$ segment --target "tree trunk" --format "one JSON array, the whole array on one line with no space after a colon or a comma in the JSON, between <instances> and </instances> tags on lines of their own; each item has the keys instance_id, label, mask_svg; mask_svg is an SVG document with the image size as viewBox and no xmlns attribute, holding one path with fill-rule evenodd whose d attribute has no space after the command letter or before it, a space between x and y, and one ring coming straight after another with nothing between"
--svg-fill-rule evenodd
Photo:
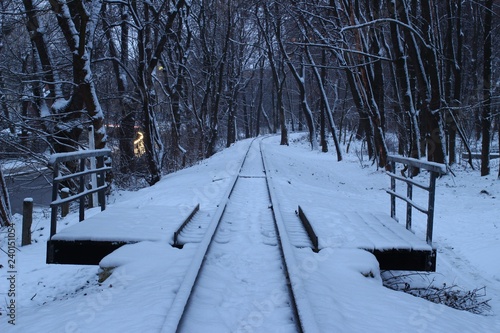
<instances>
[{"instance_id":1,"label":"tree trunk","mask_svg":"<svg viewBox=\"0 0 500 333\"><path fill-rule=\"evenodd\" d=\"M325 87L326 79L326 52L324 49L322 52L322 63L321 72L319 72L312 56L307 47L306 48L306 54L308 59L312 66L313 72L316 78L320 92L321 100L321 144L323 153L328 151L326 138L325 127L325 119L327 116L334 143L336 148L337 156L337 160L340 161L342 160L342 155L339 143L337 136L337 130L333 119L333 115L328 100L328 98ZM338 91L335 91L336 96ZM335 101L337 101L337 97Z\"/></svg>"},{"instance_id":2,"label":"tree trunk","mask_svg":"<svg viewBox=\"0 0 500 333\"><path fill-rule=\"evenodd\" d=\"M179 18L175 34L171 39L171 43L168 48L175 51L168 52L166 57L162 57L165 68L163 71L164 79L164 86L167 90L170 98L171 118L173 123L171 127L172 144L170 148L174 169L181 167L185 167L187 150L182 145L181 140L182 114L185 113L184 107L187 99L187 79L188 73L187 66L189 49L192 39L192 33L187 22L188 18L185 10L179 9ZM169 77L174 74L173 85L169 85Z\"/></svg>"},{"instance_id":3,"label":"tree trunk","mask_svg":"<svg viewBox=\"0 0 500 333\"><path fill-rule=\"evenodd\" d=\"M158 64L162 53L165 49L169 40L175 36L172 32L172 28L177 17L180 11L185 5L185 0L179 0L169 8L165 19L162 23L162 31L153 33L153 27L149 24L150 20L154 20L158 19L158 15L151 2L145 2L143 8L139 8L136 1L132 1L130 5L133 12L134 23L137 28L137 55L139 64L137 68L137 93L140 99L144 130L144 143L146 151L146 157L149 175L145 178L151 186L161 180L161 173L164 154L164 147L159 130L154 107L157 98L153 81L153 76L157 71ZM140 9L142 9L142 15L140 15Z\"/></svg>"},{"instance_id":4,"label":"tree trunk","mask_svg":"<svg viewBox=\"0 0 500 333\"><path fill-rule=\"evenodd\" d=\"M250 126L250 121L248 113L247 96L247 92L245 91L243 95L243 120L244 124L245 138L247 138L247 139L251 137Z\"/></svg>"},{"instance_id":5,"label":"tree trunk","mask_svg":"<svg viewBox=\"0 0 500 333\"><path fill-rule=\"evenodd\" d=\"M106 144L106 135L104 125L104 115L98 98L91 68L91 63L95 31L101 11L102 2L97 2L89 8L81 1L63 3L53 0L51 0L52 8L56 15L59 25L63 32L64 36L73 56L73 81L75 88L68 103L60 110L56 110L56 113L63 111L66 115L63 120L65 124L59 128L66 134L62 139L65 146L61 145L61 147L65 152L69 149L76 149L78 137L82 131L78 128L71 128L68 130L63 130L71 121L81 116L84 110L92 120L92 124L95 130L94 135L95 145L96 149L104 148ZM73 38L78 35L78 39Z\"/></svg>"},{"instance_id":6,"label":"tree trunk","mask_svg":"<svg viewBox=\"0 0 500 333\"><path fill-rule=\"evenodd\" d=\"M455 66L453 66L454 77L455 79L454 84L454 88L453 101L452 106L457 107L461 107L462 93L462 74L463 60L462 62L463 54L463 44L462 21L462 1L456 1L457 10L455 14L456 20L456 26L455 30L457 42L457 46L455 54ZM458 122L453 126L454 136L458 130L458 132L461 138L463 143L466 147L469 152L469 164L473 167L472 161L471 157L469 144L462 132L458 127L459 126ZM454 162L458 159L455 156ZM455 150L455 154L456 156L456 148ZM452 162L450 159L450 165Z\"/></svg>"},{"instance_id":7,"label":"tree trunk","mask_svg":"<svg viewBox=\"0 0 500 333\"><path fill-rule=\"evenodd\" d=\"M439 75L440 73L437 58L436 49L423 46L423 54L424 68L429 76L430 90L428 94L430 97L428 107L425 108L427 119L429 137L428 146L428 160L439 163L447 163L446 156L444 125L443 115L441 111L441 91L440 87L441 81ZM421 1L422 15L424 22L424 36L428 45L437 45L433 30L437 23L431 13L431 7L429 2Z\"/></svg>"},{"instance_id":8,"label":"tree trunk","mask_svg":"<svg viewBox=\"0 0 500 333\"><path fill-rule=\"evenodd\" d=\"M452 70L452 66L455 67L461 66L456 62L453 33L454 28L453 21L459 19L455 17L454 5L452 0L446 0L447 18L445 52L447 59L444 70L444 98L447 106L452 106L456 104L452 99L452 84L452 73L456 72ZM448 144L448 163L451 165L456 162L456 128L453 122L453 115L447 116L445 114ZM450 109L450 112L455 112L454 109Z\"/></svg>"},{"instance_id":9,"label":"tree trunk","mask_svg":"<svg viewBox=\"0 0 500 333\"><path fill-rule=\"evenodd\" d=\"M264 10L266 19L263 25L260 19L256 20L265 43L267 59L268 59L272 75L274 88L276 92L276 108L278 109L279 117L279 121L281 136L280 145L288 145L288 133L286 125L286 121L283 90L286 81L286 77L281 69L283 68L283 62L276 62L274 48L272 43L271 30L270 26L274 27L274 33L278 41L281 40L281 15L275 15L277 22L273 25L271 22L271 10L266 3ZM279 6L275 2L275 10L278 10ZM281 77L278 70L278 66L283 75Z\"/></svg>"},{"instance_id":10,"label":"tree trunk","mask_svg":"<svg viewBox=\"0 0 500 333\"><path fill-rule=\"evenodd\" d=\"M481 61L479 61L480 57L481 43L484 36L481 36L481 31L484 24L482 20L482 4L478 3L473 3L471 4L474 20L471 43L470 50L471 48L470 55L472 61L470 70L472 74L470 78L470 82L467 84L471 87L479 87L472 90L468 105L480 104L483 97L482 90L479 88L481 84L480 79L480 75L476 74L481 71L480 65ZM476 107L473 109L474 115L474 128L475 140L478 141L481 139L481 107Z\"/></svg>"},{"instance_id":11,"label":"tree trunk","mask_svg":"<svg viewBox=\"0 0 500 333\"><path fill-rule=\"evenodd\" d=\"M146 180L150 186L156 184L161 178L161 162L159 158L159 154L158 149L162 149L162 146L156 146L157 138L157 131L153 107L154 96L152 96L152 79L149 71L148 64L151 53L152 43L149 29L143 25L137 32L138 52L138 57L139 65L137 69L138 83L138 88L140 95L142 106L142 112L144 136L144 143L148 170L148 174ZM149 7L144 5L143 12L145 21L149 22ZM137 7L134 7L134 12L138 14ZM136 2L132 4L136 6Z\"/></svg>"},{"instance_id":12,"label":"tree trunk","mask_svg":"<svg viewBox=\"0 0 500 333\"><path fill-rule=\"evenodd\" d=\"M0 167L0 185L1 189L0 198L0 226L7 226L11 225L11 213L9 197L7 186L5 180L2 169Z\"/></svg>"},{"instance_id":13,"label":"tree trunk","mask_svg":"<svg viewBox=\"0 0 500 333\"><path fill-rule=\"evenodd\" d=\"M119 143L119 169L121 173L128 174L135 171L134 138L135 140L135 111L130 98L127 93L127 84L125 75L120 68L119 60L123 66L126 66L128 61L129 35L128 9L125 5L121 7L121 17L122 21L121 25L121 52L119 53L111 33L111 28L108 23L107 16L107 6L105 2L103 5L103 23L109 48L110 56L114 59L112 63L114 73L117 86L117 90L120 97L121 115L117 128Z\"/></svg>"},{"instance_id":14,"label":"tree trunk","mask_svg":"<svg viewBox=\"0 0 500 333\"><path fill-rule=\"evenodd\" d=\"M15 130L14 121L12 121L9 109L7 97L5 96L4 91L6 91L6 88L4 80L4 75L3 70L0 69L0 107L2 111L3 117L2 117L7 123L9 127L9 130L10 134L15 135ZM1 44L1 39L0 42Z\"/></svg>"},{"instance_id":15,"label":"tree trunk","mask_svg":"<svg viewBox=\"0 0 500 333\"><path fill-rule=\"evenodd\" d=\"M40 29L40 25L37 13L33 4L33 0L23 0L24 5L26 10L27 20L26 24L31 36L32 43L35 45L42 68L43 81L46 82L49 89L49 97L53 99L56 95L56 78L51 61L51 57L49 49L45 40L44 33L43 34L44 29Z\"/></svg>"},{"instance_id":16,"label":"tree trunk","mask_svg":"<svg viewBox=\"0 0 500 333\"><path fill-rule=\"evenodd\" d=\"M325 103L322 98L320 102L320 139L321 151L325 153L328 152L328 145L326 137L325 118L326 108Z\"/></svg>"},{"instance_id":17,"label":"tree trunk","mask_svg":"<svg viewBox=\"0 0 500 333\"><path fill-rule=\"evenodd\" d=\"M316 127L314 122L313 115L307 100L305 73L305 67L302 56L300 56L300 72L296 69L291 60L283 45L283 41L279 41L279 45L282 52L285 58L289 68L292 73L297 85L299 89L299 96L302 113L306 119L309 131L309 139L311 146L311 150L318 150L319 148L316 136Z\"/></svg>"},{"instance_id":18,"label":"tree trunk","mask_svg":"<svg viewBox=\"0 0 500 333\"><path fill-rule=\"evenodd\" d=\"M218 138L218 118L222 95L225 88L224 85L224 76L226 72L226 64L228 55L228 51L231 39L232 31L232 5L231 0L227 2L226 22L227 24L225 37L223 41L223 46L221 52L221 57L218 66L218 78L216 86L215 97L211 110L210 119L209 138L207 144L207 152L205 157L210 157L216 153L216 146Z\"/></svg>"},{"instance_id":19,"label":"tree trunk","mask_svg":"<svg viewBox=\"0 0 500 333\"><path fill-rule=\"evenodd\" d=\"M371 70L370 65L365 65L366 60L361 54L368 52L364 37L359 30L354 30L355 50L360 52L351 55L348 51L336 52L339 62L345 69L346 78L350 88L351 93L359 115L356 136L357 140L366 139L368 153L370 160L379 157L379 163L385 167L385 162L387 154L387 149L383 135L383 130L378 132L378 127L382 126L379 109L374 99L373 84L373 79L369 73ZM330 2L332 13L336 20L338 25L342 25L340 17L340 12L344 13L349 24L355 25L357 23L355 17L361 13L353 7L358 7L358 4L346 3L340 3L341 10L337 10L337 3L332 0ZM348 40L343 35L342 40Z\"/></svg>"},{"instance_id":20,"label":"tree trunk","mask_svg":"<svg viewBox=\"0 0 500 333\"><path fill-rule=\"evenodd\" d=\"M491 69L492 53L492 39L491 35L492 31L492 8L493 0L485 0L485 7L484 34L483 42L484 47L483 56L484 54L483 63L483 101L482 108L483 108L481 121L482 133L481 167L481 176L485 176L490 174L490 151L491 129L491 81L492 67Z\"/></svg>"},{"instance_id":21,"label":"tree trunk","mask_svg":"<svg viewBox=\"0 0 500 333\"><path fill-rule=\"evenodd\" d=\"M286 125L286 120L284 104L283 99L283 89L284 81L283 79L281 83L276 83L280 86L277 92L277 107L279 111L279 119L281 135L280 140L280 145L287 145L289 144L288 139L288 131Z\"/></svg>"},{"instance_id":22,"label":"tree trunk","mask_svg":"<svg viewBox=\"0 0 500 333\"><path fill-rule=\"evenodd\" d=\"M255 135L257 138L260 134L261 118L263 106L263 98L264 90L263 92L264 78L264 59L263 56L259 62L259 76L258 97L258 103L256 109L256 118L255 131L256 129Z\"/></svg>"},{"instance_id":23,"label":"tree trunk","mask_svg":"<svg viewBox=\"0 0 500 333\"><path fill-rule=\"evenodd\" d=\"M236 118L235 101L237 97L237 93L236 88L233 84L229 90L234 92L233 93L228 103L229 103L228 108L227 131L227 138L226 147L230 147L232 144L236 142L236 130L237 132L236 123Z\"/></svg>"},{"instance_id":24,"label":"tree trunk","mask_svg":"<svg viewBox=\"0 0 500 333\"><path fill-rule=\"evenodd\" d=\"M392 53L395 60L391 66L391 72L395 99L394 106L394 112L397 123L398 145L398 154L405 155L416 158L420 157L418 145L419 139L420 141L418 124L414 107L412 95L409 88L410 82L408 75L407 58L405 55L399 28L395 22L390 22L389 26L390 30L390 35L392 42L392 51L387 46L387 53ZM396 21L398 18L398 14L395 9L393 2L389 0L387 4L390 17Z\"/></svg>"},{"instance_id":25,"label":"tree trunk","mask_svg":"<svg viewBox=\"0 0 500 333\"><path fill-rule=\"evenodd\" d=\"M157 183L161 178L162 153L164 148L159 136L157 124L153 107L151 106L150 97L146 95L143 99L143 103L144 127L145 127L144 134L144 139L146 151L149 174L146 180L151 186Z\"/></svg>"}]
</instances>

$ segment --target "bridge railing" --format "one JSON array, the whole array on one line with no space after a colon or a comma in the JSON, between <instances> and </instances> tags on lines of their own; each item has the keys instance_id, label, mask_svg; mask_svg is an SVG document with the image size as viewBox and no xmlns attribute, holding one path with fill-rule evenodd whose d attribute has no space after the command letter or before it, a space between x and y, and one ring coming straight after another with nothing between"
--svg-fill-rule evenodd
<instances>
[{"instance_id":1,"label":"bridge railing","mask_svg":"<svg viewBox=\"0 0 500 333\"><path fill-rule=\"evenodd\" d=\"M447 173L446 165L438 163L431 162L405 157L393 155L388 155L388 161L390 162L392 171L386 173L391 177L391 185L390 190L385 190L391 196L391 217L396 219L396 198L406 202L406 229L411 230L412 224L412 209L414 208L427 215L426 242L430 245L432 244L434 215L435 193L435 186L437 177ZM413 167L429 171L429 185L418 182L401 172L401 175L396 174L396 162L406 166L405 170L411 175ZM413 201L413 187L415 186L428 192L428 203L426 208ZM406 183L407 187L406 196L396 192L396 181L400 181Z\"/></svg>"},{"instance_id":2,"label":"bridge railing","mask_svg":"<svg viewBox=\"0 0 500 333\"><path fill-rule=\"evenodd\" d=\"M111 166L105 166L104 159L111 156L111 150L107 149L101 149L97 150L89 150L64 153L59 153L51 155L48 165L52 168L53 172L52 197L51 208L51 223L50 238L57 232L57 217L58 207L62 205L79 199L79 221L83 221L85 217L85 197L96 192L98 195L98 203L101 207L101 211L105 209L105 192L107 188L105 181L105 173L111 169ZM59 186L62 181L76 180L78 184L78 192L62 198L60 195ZM78 171L63 175L61 173L61 163L78 160L79 166ZM86 176L93 174L97 174L97 187L89 189L85 186ZM86 162L91 158L96 158L96 169L87 167L92 164Z\"/></svg>"}]
</instances>

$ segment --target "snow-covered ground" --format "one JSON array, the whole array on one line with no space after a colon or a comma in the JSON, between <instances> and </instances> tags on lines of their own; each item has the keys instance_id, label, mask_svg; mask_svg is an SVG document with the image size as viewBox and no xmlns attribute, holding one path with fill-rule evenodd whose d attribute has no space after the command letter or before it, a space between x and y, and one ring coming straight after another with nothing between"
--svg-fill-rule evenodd
<instances>
[{"instance_id":1,"label":"snow-covered ground","mask_svg":"<svg viewBox=\"0 0 500 333\"><path fill-rule=\"evenodd\" d=\"M500 332L500 206L500 181L494 176L480 178L478 172L458 165L454 170L456 176L448 175L438 180L437 188L434 242L438 252L436 273L424 274L415 277L408 283L456 286L466 291L484 287L492 309L482 316L436 304L383 286L376 260L366 251L329 246L316 254L308 249L296 249L295 254L301 279L303 289L309 298L313 319L322 332ZM0 241L2 251L0 265L0 332L159 332L196 249L196 244L188 244L182 249L173 248L164 240L150 241L124 246L103 260L101 266L118 266L104 283L98 283L98 266L46 265L45 260L50 213L40 210L35 213L32 238L36 241L30 246L20 247L21 216L15 215L17 245L14 272L9 274L7 230L2 230ZM346 155L344 161L337 162L334 150L326 154L310 150L302 135L294 135L289 146L279 146L279 139L274 136L263 141L284 218L300 204L340 212L360 211L389 214L389 196L384 192L390 181L383 171L361 161L356 154ZM250 142L246 139L195 166L164 177L158 185L135 192L116 193L110 198L107 209L115 219L137 219L137 211L149 212L145 216L161 216L161 211L185 213L188 208L200 202L200 214L207 217L213 214ZM232 327L217 325L217 330L212 330L208 322L202 332L280 332L282 328L274 324L270 314L281 300L280 293L271 293L267 296L259 295L247 306L230 310L232 321L240 324ZM425 215L414 212L414 230L419 237L425 237ZM72 214L58 222L58 230L77 223L78 214ZM8 307L12 299L16 303L15 326L9 324ZM240 274L246 267L222 255L220 265L234 264ZM172 235L178 224L177 219L163 226L164 235ZM85 212L88 220L99 219L99 208ZM15 296L9 296L11 276L15 278ZM155 222L149 218L135 223L135 228ZM425 193L415 192L415 201L425 201ZM403 222L404 206L400 205L397 210ZM334 233L334 237L350 237ZM315 224L327 223L316 219Z\"/></svg>"}]
</instances>

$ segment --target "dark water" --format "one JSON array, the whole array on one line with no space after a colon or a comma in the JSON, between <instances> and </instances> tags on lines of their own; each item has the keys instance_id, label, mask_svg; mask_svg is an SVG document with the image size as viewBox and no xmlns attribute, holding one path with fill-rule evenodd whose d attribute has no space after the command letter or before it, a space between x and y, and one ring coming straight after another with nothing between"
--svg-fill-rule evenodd
<instances>
[{"instance_id":1,"label":"dark water","mask_svg":"<svg viewBox=\"0 0 500 333\"><path fill-rule=\"evenodd\" d=\"M50 171L46 170L44 171L34 172L11 175L7 173L4 174L10 196L11 210L12 214L18 213L22 215L23 203L25 198L32 198L34 206L45 206L48 208L51 201L52 186L51 185L52 175Z\"/></svg>"}]
</instances>

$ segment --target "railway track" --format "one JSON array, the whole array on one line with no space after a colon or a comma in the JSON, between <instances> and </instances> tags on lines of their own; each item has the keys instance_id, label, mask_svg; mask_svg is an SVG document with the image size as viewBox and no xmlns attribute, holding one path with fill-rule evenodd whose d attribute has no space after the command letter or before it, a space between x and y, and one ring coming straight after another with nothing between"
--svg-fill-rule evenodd
<instances>
[{"instance_id":1,"label":"railway track","mask_svg":"<svg viewBox=\"0 0 500 333\"><path fill-rule=\"evenodd\" d=\"M185 241L200 239L197 251L165 319L161 332L267 332L279 326L281 332L314 332L318 331L311 312L309 302L298 273L293 250L294 243L288 236L270 178L266 173L266 160L262 150L261 139L256 139L251 144L242 162L239 171L232 180L225 196L209 223L200 228L202 221L195 215L179 234L179 238ZM201 238L200 229L204 232Z\"/></svg>"}]
</instances>

